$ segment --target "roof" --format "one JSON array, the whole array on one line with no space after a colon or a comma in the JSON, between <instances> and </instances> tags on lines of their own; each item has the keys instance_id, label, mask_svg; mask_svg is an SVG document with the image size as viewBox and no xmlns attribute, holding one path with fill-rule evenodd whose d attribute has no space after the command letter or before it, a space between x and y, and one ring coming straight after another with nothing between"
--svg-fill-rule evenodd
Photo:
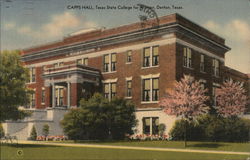
<instances>
[{"instance_id":1,"label":"roof","mask_svg":"<svg viewBox=\"0 0 250 160\"><path fill-rule=\"evenodd\" d=\"M140 30L142 30L141 22L137 22L135 23L121 26L109 29L102 29L90 30L89 32L85 32L77 34L71 34L71 36L65 37L61 40L56 42L48 43L43 45L37 46L30 48L25 49L22 51L22 55L25 55L43 51L54 49L61 47L72 45L80 43L92 41L100 39L128 33ZM229 48L225 46L225 40L219 36L198 25L184 17L178 14L173 14L165 16L158 18L159 26L166 24L172 24L176 23L181 25L187 29L189 29L211 40L217 44L224 46L229 49ZM156 20L157 19L150 19L152 20L148 20L148 22L152 22ZM145 28L150 28L153 26L148 26Z\"/></svg>"}]
</instances>

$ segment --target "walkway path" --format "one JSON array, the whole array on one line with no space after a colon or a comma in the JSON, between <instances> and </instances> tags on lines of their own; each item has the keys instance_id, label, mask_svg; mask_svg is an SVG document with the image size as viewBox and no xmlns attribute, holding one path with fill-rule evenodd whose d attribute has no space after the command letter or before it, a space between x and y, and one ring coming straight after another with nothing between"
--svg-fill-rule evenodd
<instances>
[{"instance_id":1,"label":"walkway path","mask_svg":"<svg viewBox=\"0 0 250 160\"><path fill-rule=\"evenodd\" d=\"M96 148L102 148L113 149L117 149L136 150L144 150L155 151L159 151L178 152L186 152L201 153L224 154L243 155L249 155L250 157L250 152L240 152L224 151L206 150L185 149L167 148L143 147L125 146L106 145L90 144L85 144L67 143L59 143L51 142L33 141L19 141L20 144L32 144L47 145L60 146L73 147L77 147Z\"/></svg>"}]
</instances>

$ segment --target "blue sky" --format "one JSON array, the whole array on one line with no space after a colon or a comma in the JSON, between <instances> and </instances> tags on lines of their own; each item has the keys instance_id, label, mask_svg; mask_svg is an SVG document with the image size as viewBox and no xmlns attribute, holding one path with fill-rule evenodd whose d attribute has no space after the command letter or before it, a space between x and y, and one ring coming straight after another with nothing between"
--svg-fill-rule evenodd
<instances>
[{"instance_id":1,"label":"blue sky","mask_svg":"<svg viewBox=\"0 0 250 160\"><path fill-rule=\"evenodd\" d=\"M96 5L105 7L110 6L124 6L131 7L135 6L139 3L155 7L160 6L170 6L171 9L154 9L159 17L173 13L179 13L187 18L226 39L226 43L232 50L226 54L225 64L245 73L250 73L250 0L0 0L1 4L1 50L8 49L21 49L53 41L59 40L71 33L85 28L98 27L103 27L110 28L139 21L139 11L135 9L130 10L122 9L107 9L101 10L95 9ZM87 6L92 5L93 9L67 9L75 5ZM183 7L181 9L173 9L171 5Z\"/></svg>"}]
</instances>

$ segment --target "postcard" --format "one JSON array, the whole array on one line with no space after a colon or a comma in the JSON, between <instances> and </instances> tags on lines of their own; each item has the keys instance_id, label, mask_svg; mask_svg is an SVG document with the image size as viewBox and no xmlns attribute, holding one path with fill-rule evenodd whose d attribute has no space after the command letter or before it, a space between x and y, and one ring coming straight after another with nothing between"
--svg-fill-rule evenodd
<instances>
[{"instance_id":1,"label":"postcard","mask_svg":"<svg viewBox=\"0 0 250 160\"><path fill-rule=\"evenodd\" d=\"M205 0L201 1L197 0L0 0L0 89L1 97L0 108L1 116L0 121L1 159L6 160L18 159L29 160L75 160L79 159L94 160L112 159L129 160L164 160L168 159L185 160L211 159L226 160L250 160L250 154L250 11L250 0Z\"/></svg>"}]
</instances>

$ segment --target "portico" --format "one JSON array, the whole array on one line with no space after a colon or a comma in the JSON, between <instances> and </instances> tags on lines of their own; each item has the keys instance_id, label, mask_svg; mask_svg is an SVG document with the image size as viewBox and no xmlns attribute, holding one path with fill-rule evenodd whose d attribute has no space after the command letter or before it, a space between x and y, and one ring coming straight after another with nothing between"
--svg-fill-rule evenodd
<instances>
[{"instance_id":1,"label":"portico","mask_svg":"<svg viewBox=\"0 0 250 160\"><path fill-rule=\"evenodd\" d=\"M47 68L44 73L43 75L45 88L47 97L47 101L45 102L45 106L54 108L57 107L65 107L63 108L77 107L79 104L80 99L83 98L88 99L94 92L98 91L98 88L100 79L100 75L99 70L89 67L83 65L75 64L69 64L71 65L66 65L64 66Z\"/></svg>"}]
</instances>

